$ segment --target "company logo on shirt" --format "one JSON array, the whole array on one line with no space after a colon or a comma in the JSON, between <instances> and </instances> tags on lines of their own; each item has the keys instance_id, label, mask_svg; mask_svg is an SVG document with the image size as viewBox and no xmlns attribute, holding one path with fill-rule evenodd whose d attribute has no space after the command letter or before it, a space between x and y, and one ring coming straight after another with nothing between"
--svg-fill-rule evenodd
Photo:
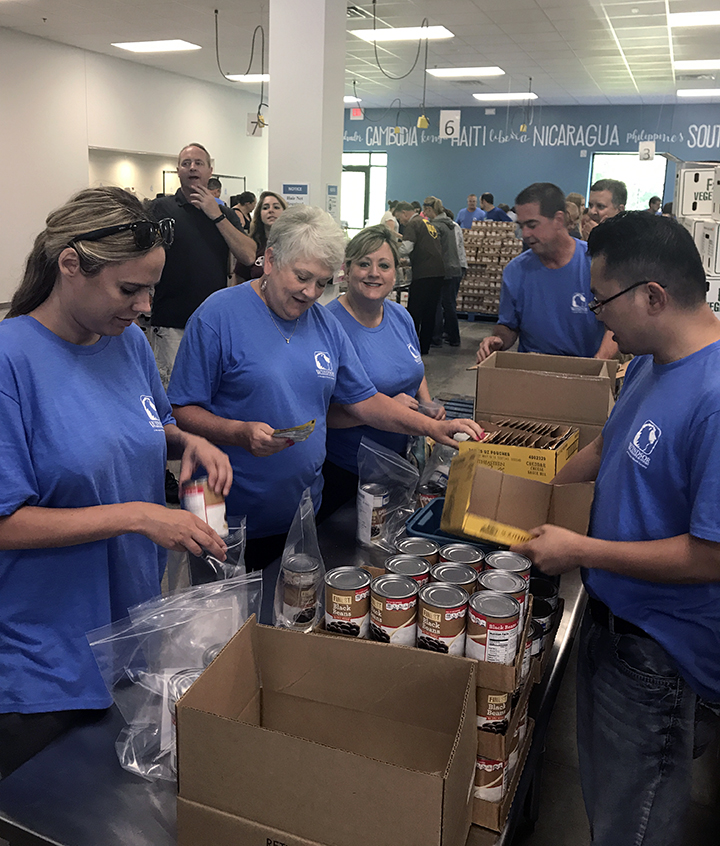
<instances>
[{"instance_id":1,"label":"company logo on shirt","mask_svg":"<svg viewBox=\"0 0 720 846\"><path fill-rule=\"evenodd\" d=\"M140 399L143 408L149 419L150 425L154 428L159 429L163 429L162 423L158 415L155 403L152 396L142 395Z\"/></svg>"},{"instance_id":2,"label":"company logo on shirt","mask_svg":"<svg viewBox=\"0 0 720 846\"><path fill-rule=\"evenodd\" d=\"M428 221L424 220L427 230L433 239L436 239L440 236L435 226Z\"/></svg>"},{"instance_id":3,"label":"company logo on shirt","mask_svg":"<svg viewBox=\"0 0 720 846\"><path fill-rule=\"evenodd\" d=\"M571 309L573 313L587 313L588 309L586 296L582 292L577 292L572 296L571 305Z\"/></svg>"},{"instance_id":4,"label":"company logo on shirt","mask_svg":"<svg viewBox=\"0 0 720 846\"><path fill-rule=\"evenodd\" d=\"M414 360L418 363L422 363L422 359L420 354L416 347L411 343L407 343L407 347L410 353Z\"/></svg>"},{"instance_id":5,"label":"company logo on shirt","mask_svg":"<svg viewBox=\"0 0 720 846\"><path fill-rule=\"evenodd\" d=\"M325 351L315 351L314 357L317 373L320 377L334 379L335 377L334 369L330 355Z\"/></svg>"},{"instance_id":6,"label":"company logo on shirt","mask_svg":"<svg viewBox=\"0 0 720 846\"><path fill-rule=\"evenodd\" d=\"M650 462L650 457L655 448L662 433L661 429L652 420L647 420L642 425L628 446L628 454L635 462L644 467L648 466Z\"/></svg>"}]
</instances>

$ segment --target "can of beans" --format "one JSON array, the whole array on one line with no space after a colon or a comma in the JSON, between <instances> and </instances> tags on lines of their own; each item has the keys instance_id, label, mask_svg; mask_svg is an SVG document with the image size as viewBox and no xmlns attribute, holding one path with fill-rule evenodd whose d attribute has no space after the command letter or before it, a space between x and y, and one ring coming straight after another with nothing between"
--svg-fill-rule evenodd
<instances>
[{"instance_id":1,"label":"can of beans","mask_svg":"<svg viewBox=\"0 0 720 846\"><path fill-rule=\"evenodd\" d=\"M457 564L442 562L431 568L431 580L435 582L442 582L451 584L463 588L470 595L474 594L477 583L477 571L470 566L463 564Z\"/></svg>"},{"instance_id":2,"label":"can of beans","mask_svg":"<svg viewBox=\"0 0 720 846\"><path fill-rule=\"evenodd\" d=\"M544 632L542 627L538 622L533 619L530 627L530 631L532 639L531 656L534 657L540 655L543 649L543 638Z\"/></svg>"},{"instance_id":3,"label":"can of beans","mask_svg":"<svg viewBox=\"0 0 720 846\"><path fill-rule=\"evenodd\" d=\"M389 557L385 562L385 569L386 573L390 573L407 576L413 579L421 586L430 581L430 566L426 559L417 556L401 554Z\"/></svg>"},{"instance_id":4,"label":"can of beans","mask_svg":"<svg viewBox=\"0 0 720 846\"><path fill-rule=\"evenodd\" d=\"M496 691L477 688L477 722L478 728L495 733L501 733L506 730L511 710L511 693Z\"/></svg>"},{"instance_id":5,"label":"can of beans","mask_svg":"<svg viewBox=\"0 0 720 846\"><path fill-rule=\"evenodd\" d=\"M440 548L440 561L444 562L468 565L479 571L483 569L484 553L479 549L469 544L457 543L452 543L444 546Z\"/></svg>"},{"instance_id":6,"label":"can of beans","mask_svg":"<svg viewBox=\"0 0 720 846\"><path fill-rule=\"evenodd\" d=\"M462 588L439 582L433 582L421 588L418 595L417 647L453 655L464 655L466 622L468 595Z\"/></svg>"},{"instance_id":7,"label":"can of beans","mask_svg":"<svg viewBox=\"0 0 720 846\"><path fill-rule=\"evenodd\" d=\"M528 558L518 553L514 553L509 551L497 551L488 554L485 558L485 564L487 569L495 569L507 572L512 572L523 577L527 582L530 578L531 562Z\"/></svg>"},{"instance_id":8,"label":"can of beans","mask_svg":"<svg viewBox=\"0 0 720 846\"><path fill-rule=\"evenodd\" d=\"M500 802L507 790L508 774L508 760L496 760L477 756L474 793L474 797L490 802Z\"/></svg>"},{"instance_id":9,"label":"can of beans","mask_svg":"<svg viewBox=\"0 0 720 846\"><path fill-rule=\"evenodd\" d=\"M357 505L357 539L361 544L368 545L375 543L379 540L386 517L389 500L389 490L381 484L369 483L358 486Z\"/></svg>"},{"instance_id":10,"label":"can of beans","mask_svg":"<svg viewBox=\"0 0 720 846\"><path fill-rule=\"evenodd\" d=\"M542 649L544 650L548 644L549 634L552 627L553 617L553 608L547 600L538 599L533 601L532 620L540 625L543 631L542 640Z\"/></svg>"},{"instance_id":11,"label":"can of beans","mask_svg":"<svg viewBox=\"0 0 720 846\"><path fill-rule=\"evenodd\" d=\"M432 540L416 537L406 537L397 541L396 546L398 553L408 555L424 558L429 564L433 565L439 562L439 545Z\"/></svg>"},{"instance_id":12,"label":"can of beans","mask_svg":"<svg viewBox=\"0 0 720 846\"><path fill-rule=\"evenodd\" d=\"M207 476L184 482L181 492L181 503L183 508L198 517L205 522L221 537L227 537L229 533L228 525L226 520L225 501L224 496L215 492L210 488Z\"/></svg>"},{"instance_id":13,"label":"can of beans","mask_svg":"<svg viewBox=\"0 0 720 846\"><path fill-rule=\"evenodd\" d=\"M434 500L445 496L446 489L434 484L424 484L418 487L417 495L418 497L418 507L421 508L427 505Z\"/></svg>"},{"instance_id":14,"label":"can of beans","mask_svg":"<svg viewBox=\"0 0 720 846\"><path fill-rule=\"evenodd\" d=\"M527 582L520 576L514 573L497 570L486 570L478 575L478 590L489 590L510 595L519 602L521 610L520 623L522 627L527 605Z\"/></svg>"},{"instance_id":15,"label":"can of beans","mask_svg":"<svg viewBox=\"0 0 720 846\"><path fill-rule=\"evenodd\" d=\"M472 596L469 604L466 643L466 656L478 660L511 665L516 656L519 627L520 607L518 602L510 596L487 591L480 591Z\"/></svg>"},{"instance_id":16,"label":"can of beans","mask_svg":"<svg viewBox=\"0 0 720 846\"><path fill-rule=\"evenodd\" d=\"M532 653L533 643L533 634L532 623L528 628L525 640L521 670L521 684L526 680L529 674L533 652Z\"/></svg>"},{"instance_id":17,"label":"can of beans","mask_svg":"<svg viewBox=\"0 0 720 846\"><path fill-rule=\"evenodd\" d=\"M288 555L282 562L280 576L282 583L282 614L284 626L302 631L309 631L315 623L319 605L318 600L318 589L320 585L320 564L318 560L306 554Z\"/></svg>"},{"instance_id":18,"label":"can of beans","mask_svg":"<svg viewBox=\"0 0 720 846\"><path fill-rule=\"evenodd\" d=\"M371 639L383 642L415 647L416 641L417 596L419 587L416 581L406 576L393 574L382 574L371 581L371 611L370 634Z\"/></svg>"},{"instance_id":19,"label":"can of beans","mask_svg":"<svg viewBox=\"0 0 720 846\"><path fill-rule=\"evenodd\" d=\"M548 579L533 577L529 583L529 591L536 600L546 600L551 606L553 610L558 607L559 597L558 586L553 582Z\"/></svg>"},{"instance_id":20,"label":"can of beans","mask_svg":"<svg viewBox=\"0 0 720 846\"><path fill-rule=\"evenodd\" d=\"M325 574L325 627L327 631L357 638L368 638L370 623L370 574L362 568L349 566L333 569Z\"/></svg>"}]
</instances>

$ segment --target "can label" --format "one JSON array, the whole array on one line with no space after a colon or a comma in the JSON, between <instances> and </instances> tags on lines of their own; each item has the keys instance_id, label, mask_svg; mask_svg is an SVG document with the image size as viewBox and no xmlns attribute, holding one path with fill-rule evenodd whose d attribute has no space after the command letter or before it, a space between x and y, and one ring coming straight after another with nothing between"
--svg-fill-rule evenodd
<instances>
[{"instance_id":1,"label":"can label","mask_svg":"<svg viewBox=\"0 0 720 846\"><path fill-rule=\"evenodd\" d=\"M400 599L391 599L380 596L371 591L370 620L371 638L377 641L409 646L415 646L416 642L417 628L416 622L417 614L417 596Z\"/></svg>"},{"instance_id":2,"label":"can label","mask_svg":"<svg viewBox=\"0 0 720 846\"><path fill-rule=\"evenodd\" d=\"M223 496L214 492L209 486L207 476L184 484L182 490L182 507L208 524L220 537L228 537L229 529L226 520L225 501Z\"/></svg>"},{"instance_id":3,"label":"can label","mask_svg":"<svg viewBox=\"0 0 720 846\"><path fill-rule=\"evenodd\" d=\"M477 688L477 727L490 732L502 733L507 729L509 716L511 711L511 695L507 693Z\"/></svg>"},{"instance_id":4,"label":"can label","mask_svg":"<svg viewBox=\"0 0 720 846\"><path fill-rule=\"evenodd\" d=\"M467 608L465 604L452 608L440 608L432 605L421 599L418 602L418 623L417 646L428 650L455 655L464 655Z\"/></svg>"},{"instance_id":5,"label":"can label","mask_svg":"<svg viewBox=\"0 0 720 846\"><path fill-rule=\"evenodd\" d=\"M508 773L508 761L495 760L477 756L474 794L476 798L491 802L500 802L507 789Z\"/></svg>"},{"instance_id":6,"label":"can label","mask_svg":"<svg viewBox=\"0 0 720 846\"><path fill-rule=\"evenodd\" d=\"M518 615L511 618L496 618L479 614L471 607L468 612L468 622L466 646L466 656L478 660L509 665L513 663L516 655L519 624Z\"/></svg>"},{"instance_id":7,"label":"can label","mask_svg":"<svg viewBox=\"0 0 720 846\"><path fill-rule=\"evenodd\" d=\"M342 590L328 585L326 589L325 620L325 627L327 631L359 638L368 638L370 626L370 585L354 590Z\"/></svg>"},{"instance_id":8,"label":"can label","mask_svg":"<svg viewBox=\"0 0 720 846\"><path fill-rule=\"evenodd\" d=\"M523 655L523 658L521 670L521 682L524 682L528 677L530 670L532 655L533 640L532 625L528 629Z\"/></svg>"},{"instance_id":9,"label":"can label","mask_svg":"<svg viewBox=\"0 0 720 846\"><path fill-rule=\"evenodd\" d=\"M359 487L357 497L357 539L361 544L368 545L375 543L379 540L386 517L387 509L389 502L389 492L380 485L368 484Z\"/></svg>"}]
</instances>

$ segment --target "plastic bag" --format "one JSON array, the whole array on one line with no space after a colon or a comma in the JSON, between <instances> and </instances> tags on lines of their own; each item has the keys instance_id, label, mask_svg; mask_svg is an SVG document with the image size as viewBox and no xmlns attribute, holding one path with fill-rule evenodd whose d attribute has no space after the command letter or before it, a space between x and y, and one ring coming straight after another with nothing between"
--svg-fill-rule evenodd
<instances>
[{"instance_id":1,"label":"plastic bag","mask_svg":"<svg viewBox=\"0 0 720 846\"><path fill-rule=\"evenodd\" d=\"M322 618L324 607L324 585L325 569L317 537L314 508L310 488L305 488L286 540L275 590L273 620L275 626L306 632L312 631Z\"/></svg>"},{"instance_id":2,"label":"plastic bag","mask_svg":"<svg viewBox=\"0 0 720 846\"><path fill-rule=\"evenodd\" d=\"M359 473L357 535L358 542L367 546L377 546L394 553L396 538L403 532L407 519L415 511L415 493L419 478L418 470L400 456L368 438L363 436L358 452L358 469Z\"/></svg>"},{"instance_id":3,"label":"plastic bag","mask_svg":"<svg viewBox=\"0 0 720 846\"><path fill-rule=\"evenodd\" d=\"M224 579L233 578L246 572L244 556L246 541L246 517L228 518L230 534L224 539L227 547L226 554L226 560L223 562L205 551L202 556L187 554L189 573L189 584L196 585L201 585Z\"/></svg>"},{"instance_id":4,"label":"plastic bag","mask_svg":"<svg viewBox=\"0 0 720 846\"><path fill-rule=\"evenodd\" d=\"M427 488L432 491L436 491L438 495L444 495L447 486L451 460L458 455L459 449L436 443L433 447L432 451L421 476L419 484L420 488Z\"/></svg>"},{"instance_id":5,"label":"plastic bag","mask_svg":"<svg viewBox=\"0 0 720 846\"><path fill-rule=\"evenodd\" d=\"M122 767L148 779L174 780L176 771L175 750L175 702L252 614L258 615L261 606L262 578L260 573L251 573L177 592L164 598L154 599L130 609L130 617L88 633L87 637L104 681L127 724L116 740L116 751Z\"/></svg>"}]
</instances>

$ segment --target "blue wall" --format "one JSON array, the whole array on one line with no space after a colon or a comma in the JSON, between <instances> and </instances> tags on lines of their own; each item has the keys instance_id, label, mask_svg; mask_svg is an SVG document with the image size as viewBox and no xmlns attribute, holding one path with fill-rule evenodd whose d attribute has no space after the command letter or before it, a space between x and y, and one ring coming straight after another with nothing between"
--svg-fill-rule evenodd
<instances>
[{"instance_id":1,"label":"blue wall","mask_svg":"<svg viewBox=\"0 0 720 846\"><path fill-rule=\"evenodd\" d=\"M416 129L418 109L395 111L368 110L364 121L350 121L350 110L346 110L344 151L386 151L388 155L388 198L422 201L426 195L438 195L446 206L456 211L465 206L468 193L493 192L496 201L513 205L516 194L535 181L555 182L567 193L575 190L586 196L593 152L637 152L639 140L655 140L657 152L668 152L685 161L720 160L720 105L633 106L536 107L532 114L523 108L496 108L496 115L487 115L485 107L461 108L461 136L457 141L439 138L439 109L428 109L429 130ZM671 200L675 167L668 163L664 202ZM396 119L402 129L400 136L393 133ZM522 122L529 123L527 132L520 132Z\"/></svg>"}]
</instances>

